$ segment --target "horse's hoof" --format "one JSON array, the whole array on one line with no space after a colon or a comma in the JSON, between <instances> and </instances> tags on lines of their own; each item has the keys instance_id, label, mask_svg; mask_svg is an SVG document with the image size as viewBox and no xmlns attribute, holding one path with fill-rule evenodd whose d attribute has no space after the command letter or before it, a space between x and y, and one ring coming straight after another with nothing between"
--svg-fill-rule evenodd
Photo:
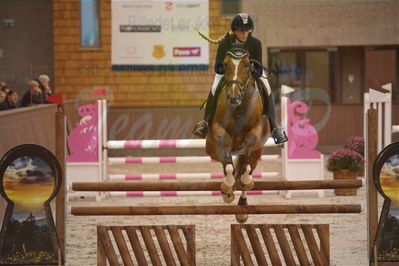
<instances>
[{"instance_id":1,"label":"horse's hoof","mask_svg":"<svg viewBox=\"0 0 399 266\"><path fill-rule=\"evenodd\" d=\"M238 223L245 223L248 219L248 214L236 214L236 219ZM246 206L248 205L247 198L240 197L238 202L238 206Z\"/></svg>"},{"instance_id":2,"label":"horse's hoof","mask_svg":"<svg viewBox=\"0 0 399 266\"><path fill-rule=\"evenodd\" d=\"M222 193L227 194L233 194L234 192L234 186L228 186L226 183L222 182L221 185L221 189Z\"/></svg>"},{"instance_id":3,"label":"horse's hoof","mask_svg":"<svg viewBox=\"0 0 399 266\"><path fill-rule=\"evenodd\" d=\"M235 194L228 194L222 193L222 197L224 202L226 203L230 203L234 201L235 198Z\"/></svg>"},{"instance_id":4,"label":"horse's hoof","mask_svg":"<svg viewBox=\"0 0 399 266\"><path fill-rule=\"evenodd\" d=\"M237 214L235 215L237 222L242 224L246 222L248 219L248 214Z\"/></svg>"},{"instance_id":5,"label":"horse's hoof","mask_svg":"<svg viewBox=\"0 0 399 266\"><path fill-rule=\"evenodd\" d=\"M240 197L238 203L238 205L247 206L248 205L247 198L248 197L242 198L244 197Z\"/></svg>"},{"instance_id":6,"label":"horse's hoof","mask_svg":"<svg viewBox=\"0 0 399 266\"><path fill-rule=\"evenodd\" d=\"M254 186L254 180L252 180L247 184L243 184L240 179L239 181L236 182L236 189L239 190L246 191L251 190Z\"/></svg>"}]
</instances>

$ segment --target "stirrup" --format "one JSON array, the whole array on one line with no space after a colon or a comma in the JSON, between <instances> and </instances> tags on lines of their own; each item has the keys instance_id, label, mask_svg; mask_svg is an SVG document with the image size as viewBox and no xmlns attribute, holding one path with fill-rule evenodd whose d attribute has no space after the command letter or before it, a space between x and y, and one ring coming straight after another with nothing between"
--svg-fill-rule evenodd
<instances>
[{"instance_id":1,"label":"stirrup","mask_svg":"<svg viewBox=\"0 0 399 266\"><path fill-rule=\"evenodd\" d=\"M288 138L284 130L283 131L281 127L277 127L273 129L272 134L271 134L273 139L276 145L277 144L281 144L288 141Z\"/></svg>"}]
</instances>

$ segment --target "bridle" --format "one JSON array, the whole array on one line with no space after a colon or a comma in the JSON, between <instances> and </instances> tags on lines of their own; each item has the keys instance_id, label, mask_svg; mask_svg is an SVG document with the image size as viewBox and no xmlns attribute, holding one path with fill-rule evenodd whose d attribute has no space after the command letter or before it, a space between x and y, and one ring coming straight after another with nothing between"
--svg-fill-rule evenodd
<instances>
[{"instance_id":1,"label":"bridle","mask_svg":"<svg viewBox=\"0 0 399 266\"><path fill-rule=\"evenodd\" d=\"M233 85L236 84L240 85L240 93L239 97L242 98L244 96L248 86L251 76L251 74L250 73L244 82L242 82L238 80L233 80L227 81L226 85L224 86L228 87ZM235 59L241 59L245 57L245 56L249 56L249 53L245 50L241 48L235 48L231 49L225 54L228 55ZM249 65L250 69L252 66L250 63Z\"/></svg>"}]
</instances>

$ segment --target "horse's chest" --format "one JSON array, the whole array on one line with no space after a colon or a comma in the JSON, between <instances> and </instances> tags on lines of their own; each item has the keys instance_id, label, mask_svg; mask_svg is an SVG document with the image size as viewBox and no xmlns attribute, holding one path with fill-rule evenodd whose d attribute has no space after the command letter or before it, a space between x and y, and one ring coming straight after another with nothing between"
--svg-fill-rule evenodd
<instances>
[{"instance_id":1,"label":"horse's chest","mask_svg":"<svg viewBox=\"0 0 399 266\"><path fill-rule=\"evenodd\" d=\"M248 129L252 128L254 126L255 122L245 111L241 109L237 109L233 114L234 119L230 121L229 125L229 129L230 133L237 134L248 131Z\"/></svg>"}]
</instances>

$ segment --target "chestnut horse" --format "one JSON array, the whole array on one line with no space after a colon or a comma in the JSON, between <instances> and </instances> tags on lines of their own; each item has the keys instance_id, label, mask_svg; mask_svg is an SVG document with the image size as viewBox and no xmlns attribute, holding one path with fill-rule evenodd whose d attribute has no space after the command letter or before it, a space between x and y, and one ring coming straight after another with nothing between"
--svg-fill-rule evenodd
<instances>
[{"instance_id":1,"label":"chestnut horse","mask_svg":"<svg viewBox=\"0 0 399 266\"><path fill-rule=\"evenodd\" d=\"M206 151L211 158L222 163L224 171L224 177L221 187L223 199L227 204L234 200L234 190L242 190L238 205L247 205L246 191L251 189L254 184L252 175L263 152L263 147L270 134L270 127L267 117L262 115L263 106L261 96L255 85L255 79L251 74L252 66L250 62L249 55L246 50L239 48L232 48L226 54L224 62L225 67L224 84L218 96L216 110L211 123L209 132L206 139ZM248 215L236 215L237 222L243 223L247 220ZM233 155L238 155L233 163Z\"/></svg>"}]
</instances>

